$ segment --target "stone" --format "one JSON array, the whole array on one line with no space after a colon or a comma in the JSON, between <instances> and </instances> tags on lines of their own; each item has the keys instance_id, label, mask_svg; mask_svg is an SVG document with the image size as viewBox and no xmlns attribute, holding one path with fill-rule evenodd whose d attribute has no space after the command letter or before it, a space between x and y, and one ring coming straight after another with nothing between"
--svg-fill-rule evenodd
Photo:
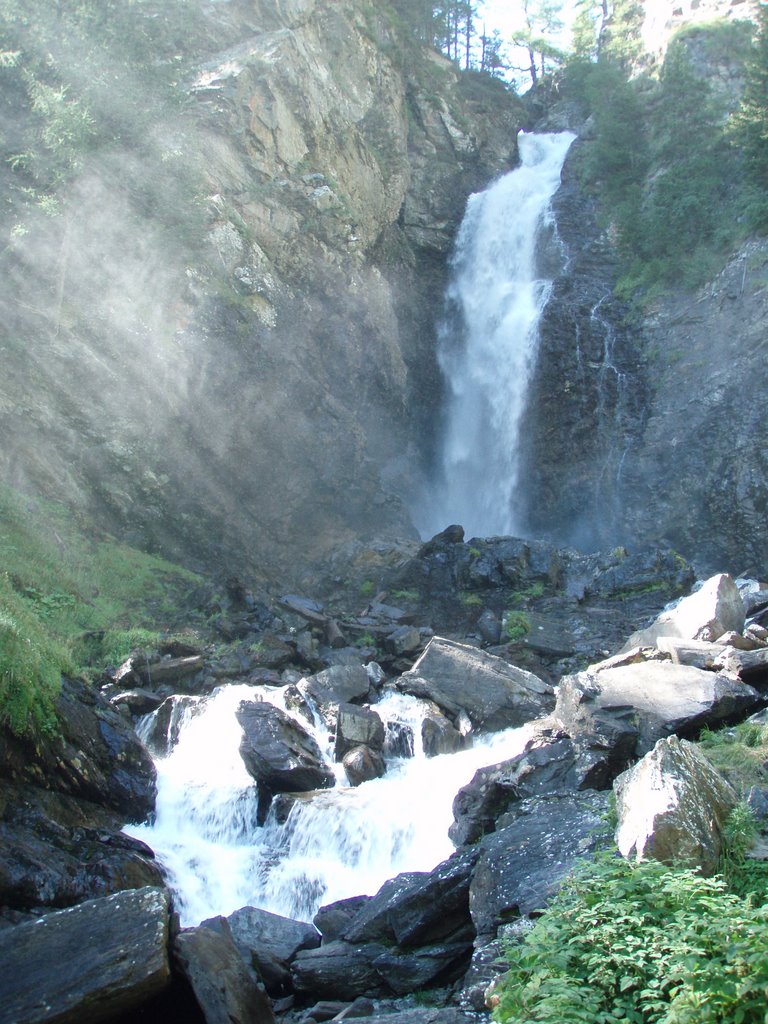
<instances>
[{"instance_id":1,"label":"stone","mask_svg":"<svg viewBox=\"0 0 768 1024\"><path fill-rule=\"evenodd\" d=\"M768 649L762 649L751 651L744 651L729 647L716 657L714 667L738 677L746 682L762 689L768 681Z\"/></svg>"},{"instance_id":2,"label":"stone","mask_svg":"<svg viewBox=\"0 0 768 1024\"><path fill-rule=\"evenodd\" d=\"M724 633L731 630L741 633L745 623L745 610L741 595L732 577L726 574L719 574L707 580L699 590L678 602L671 610L661 613L650 626L633 634L625 645L625 649L639 645L655 645L659 637L668 636L690 639L714 641Z\"/></svg>"},{"instance_id":3,"label":"stone","mask_svg":"<svg viewBox=\"0 0 768 1024\"><path fill-rule=\"evenodd\" d=\"M169 930L169 896L163 888L144 888L97 899L0 931L0 1023L5 1024L35 1024L49 1021L58 1024L97 1024L131 1012L161 992L169 984L170 972L167 949Z\"/></svg>"},{"instance_id":4,"label":"stone","mask_svg":"<svg viewBox=\"0 0 768 1024\"><path fill-rule=\"evenodd\" d=\"M383 776L386 771L386 765L381 752L364 745L360 745L353 748L346 753L342 761L349 783L353 787Z\"/></svg>"},{"instance_id":5,"label":"stone","mask_svg":"<svg viewBox=\"0 0 768 1024\"><path fill-rule=\"evenodd\" d=\"M345 703L339 705L338 711L334 755L337 761L341 760L352 748L362 745L381 752L384 744L385 732L383 721L375 711L352 704Z\"/></svg>"},{"instance_id":6,"label":"stone","mask_svg":"<svg viewBox=\"0 0 768 1024\"><path fill-rule=\"evenodd\" d=\"M321 933L324 943L341 937L359 911L373 898L364 894L331 903L320 908L313 919L314 926Z\"/></svg>"},{"instance_id":7,"label":"stone","mask_svg":"<svg viewBox=\"0 0 768 1024\"><path fill-rule=\"evenodd\" d=\"M153 714L151 719L143 724L142 737L148 749L157 756L162 757L168 756L178 740L182 725L188 718L200 713L205 708L205 701L189 695L174 695L165 699Z\"/></svg>"},{"instance_id":8,"label":"stone","mask_svg":"<svg viewBox=\"0 0 768 1024\"><path fill-rule=\"evenodd\" d=\"M522 725L544 714L554 706L553 688L531 673L513 666L501 659L472 647L439 637L433 637L411 670L400 677L396 685L401 691L431 700L455 722L460 712L465 711L476 730L491 731Z\"/></svg>"},{"instance_id":9,"label":"stone","mask_svg":"<svg viewBox=\"0 0 768 1024\"><path fill-rule=\"evenodd\" d=\"M419 630L413 626L404 625L399 627L385 637L384 642L385 649L391 656L398 657L407 654L413 654L421 650L423 646L423 641Z\"/></svg>"},{"instance_id":10,"label":"stone","mask_svg":"<svg viewBox=\"0 0 768 1024\"><path fill-rule=\"evenodd\" d=\"M199 654L181 658L166 658L152 663L141 659L134 659L133 670L146 686L154 686L172 684L185 677L196 673L204 667L204 658Z\"/></svg>"},{"instance_id":11,"label":"stone","mask_svg":"<svg viewBox=\"0 0 768 1024\"><path fill-rule=\"evenodd\" d=\"M446 943L405 951L395 948L381 954L373 961L373 965L395 995L404 995L438 985L448 984L458 979L465 973L471 957L472 945L471 940L458 943Z\"/></svg>"},{"instance_id":12,"label":"stone","mask_svg":"<svg viewBox=\"0 0 768 1024\"><path fill-rule=\"evenodd\" d=\"M359 996L378 997L393 994L373 964L377 958L389 951L386 947L374 942L356 945L338 940L323 944L319 949L299 951L291 966L294 989L299 993L311 994L314 998L352 1000Z\"/></svg>"},{"instance_id":13,"label":"stone","mask_svg":"<svg viewBox=\"0 0 768 1024\"><path fill-rule=\"evenodd\" d=\"M109 702L115 708L126 708L132 716L141 716L156 711L163 702L163 697L153 692L143 688L136 688L130 690L122 691L110 697Z\"/></svg>"},{"instance_id":14,"label":"stone","mask_svg":"<svg viewBox=\"0 0 768 1024\"><path fill-rule=\"evenodd\" d=\"M316 741L297 721L276 707L265 702L241 702L236 716L244 731L239 750L249 774L270 793L287 792L301 792L332 787L335 782L333 772L325 763Z\"/></svg>"},{"instance_id":15,"label":"stone","mask_svg":"<svg viewBox=\"0 0 768 1024\"><path fill-rule=\"evenodd\" d=\"M725 652L725 645L721 642L716 643L702 640L694 640L663 636L658 638L657 643L658 650L669 655L673 663L709 670L716 670L716 659Z\"/></svg>"},{"instance_id":16,"label":"stone","mask_svg":"<svg viewBox=\"0 0 768 1024\"><path fill-rule=\"evenodd\" d=\"M602 671L597 674L581 673L561 681L554 718L570 733L577 723L590 719L608 729L611 719L617 728L622 721L626 727L638 731L634 754L641 756L651 749L659 738L675 733L694 735L705 725L716 725L747 714L759 704L760 699L756 690L731 676L667 662L646 662Z\"/></svg>"},{"instance_id":17,"label":"stone","mask_svg":"<svg viewBox=\"0 0 768 1024\"><path fill-rule=\"evenodd\" d=\"M216 928L202 927L181 930L173 941L174 962L189 983L207 1024L274 1024L274 1017L269 998L260 990L243 962L225 919L220 919Z\"/></svg>"},{"instance_id":18,"label":"stone","mask_svg":"<svg viewBox=\"0 0 768 1024\"><path fill-rule=\"evenodd\" d=\"M672 736L660 740L644 758L614 782L618 820L616 840L621 855L638 861L651 858L668 863L680 863L699 868L705 876L715 872L720 848L720 830L737 800L736 793L695 745Z\"/></svg>"},{"instance_id":19,"label":"stone","mask_svg":"<svg viewBox=\"0 0 768 1024\"><path fill-rule=\"evenodd\" d=\"M439 710L437 707L429 707L422 721L421 734L423 751L426 757L432 757L459 751L464 747L465 743L464 737Z\"/></svg>"},{"instance_id":20,"label":"stone","mask_svg":"<svg viewBox=\"0 0 768 1024\"><path fill-rule=\"evenodd\" d=\"M609 832L605 819L609 797L604 793L581 793L574 795L563 795L530 801L513 824L481 839L478 845L478 859L470 886L469 905L479 944L494 937L499 926L516 918L542 909L555 894L561 882L581 858L586 856L608 840Z\"/></svg>"},{"instance_id":21,"label":"stone","mask_svg":"<svg viewBox=\"0 0 768 1024\"><path fill-rule=\"evenodd\" d=\"M301 680L298 685L299 691L317 707L326 724L331 726L335 724L337 710L340 704L363 701L367 699L371 685L365 666L359 663L335 665Z\"/></svg>"}]
</instances>

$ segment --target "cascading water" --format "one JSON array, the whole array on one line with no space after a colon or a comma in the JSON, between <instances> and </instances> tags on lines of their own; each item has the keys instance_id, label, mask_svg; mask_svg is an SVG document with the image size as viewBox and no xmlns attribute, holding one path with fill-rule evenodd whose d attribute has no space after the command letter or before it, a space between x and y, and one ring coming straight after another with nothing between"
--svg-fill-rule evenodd
<instances>
[{"instance_id":1,"label":"cascading water","mask_svg":"<svg viewBox=\"0 0 768 1024\"><path fill-rule=\"evenodd\" d=\"M416 518L421 534L430 536L450 523L461 523L469 536L505 535L515 533L515 497L518 486L518 432L535 355L539 319L550 292L551 282L538 276L536 260L537 237L549 214L551 199L559 184L561 168L575 135L567 132L543 135L519 134L520 166L494 183L487 191L470 196L452 259L452 279L446 298L447 312L439 331L438 356L449 394L444 412L444 435L438 477Z\"/></svg>"},{"instance_id":2,"label":"cascading water","mask_svg":"<svg viewBox=\"0 0 768 1024\"><path fill-rule=\"evenodd\" d=\"M269 816L263 826L257 826L257 790L238 753L241 733L235 714L240 701L267 700L283 708L283 689L234 685L223 687L208 699L190 700L175 727L179 738L168 756L158 759L158 793L154 823L125 829L151 846L164 866L184 926L249 905L296 919L310 920L321 905L355 895L375 893L386 880L403 871L430 870L454 851L447 834L452 818L452 799L478 768L520 753L528 734L526 729L509 730L478 739L470 750L426 759L420 745L420 727L426 706L416 698L393 693L375 706L386 727L412 732L414 756L389 759L385 777L352 788L342 785L298 798L282 826ZM315 731L321 751L329 746L320 726ZM144 725L145 736L153 721L149 715Z\"/></svg>"}]
</instances>

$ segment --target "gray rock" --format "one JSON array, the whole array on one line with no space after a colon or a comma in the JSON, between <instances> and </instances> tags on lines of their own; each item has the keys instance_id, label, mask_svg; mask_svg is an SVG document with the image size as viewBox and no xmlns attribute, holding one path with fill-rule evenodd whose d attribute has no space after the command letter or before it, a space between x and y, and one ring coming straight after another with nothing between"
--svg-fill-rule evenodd
<instances>
[{"instance_id":1,"label":"gray rock","mask_svg":"<svg viewBox=\"0 0 768 1024\"><path fill-rule=\"evenodd\" d=\"M674 608L659 615L652 625L633 634L625 646L629 648L640 645L654 645L659 637L666 636L713 641L729 630L741 633L745 622L745 607L733 578L726 574L719 574L708 579L698 591L678 602Z\"/></svg>"},{"instance_id":2,"label":"gray rock","mask_svg":"<svg viewBox=\"0 0 768 1024\"><path fill-rule=\"evenodd\" d=\"M171 979L168 958L169 901L167 891L155 888L144 888L82 903L0 932L0 1024L43 1024L96 1024L132 1011L162 991Z\"/></svg>"},{"instance_id":3,"label":"gray rock","mask_svg":"<svg viewBox=\"0 0 768 1024\"><path fill-rule=\"evenodd\" d=\"M353 748L362 745L381 752L384 744L385 734L384 724L379 716L375 711L352 704L345 703L339 705L334 753L337 761L342 760L345 754Z\"/></svg>"},{"instance_id":4,"label":"gray rock","mask_svg":"<svg viewBox=\"0 0 768 1024\"><path fill-rule=\"evenodd\" d=\"M470 912L479 940L493 938L500 924L543 908L556 892L562 880L582 857L587 855L610 837L604 817L608 806L607 793L584 793L531 801L525 812L508 827L486 836L479 842L479 856L470 887Z\"/></svg>"},{"instance_id":5,"label":"gray rock","mask_svg":"<svg viewBox=\"0 0 768 1024\"><path fill-rule=\"evenodd\" d=\"M299 792L332 787L335 781L332 770L325 764L317 743L308 732L286 713L266 702L241 702L237 712L237 718L244 731L239 750L247 769L254 779L270 793L285 792Z\"/></svg>"},{"instance_id":6,"label":"gray rock","mask_svg":"<svg viewBox=\"0 0 768 1024\"><path fill-rule=\"evenodd\" d=\"M294 960L291 969L295 991L302 993L311 993L315 998L352 1000L359 996L379 997L393 994L373 964L379 956L388 952L387 948L377 943L355 945L337 940L323 945L318 949L300 951Z\"/></svg>"},{"instance_id":7,"label":"gray rock","mask_svg":"<svg viewBox=\"0 0 768 1024\"><path fill-rule=\"evenodd\" d=\"M462 749L465 743L464 737L437 708L433 707L428 709L423 719L421 728L422 744L425 756L430 757L448 753L454 753Z\"/></svg>"},{"instance_id":8,"label":"gray rock","mask_svg":"<svg viewBox=\"0 0 768 1024\"><path fill-rule=\"evenodd\" d=\"M368 697L371 682L364 666L359 663L333 665L327 669L301 680L298 685L299 691L317 707L326 724L331 725L335 723L338 706L343 703L362 702Z\"/></svg>"},{"instance_id":9,"label":"gray rock","mask_svg":"<svg viewBox=\"0 0 768 1024\"><path fill-rule=\"evenodd\" d=\"M397 995L403 995L414 992L439 984L447 984L462 976L465 972L471 957L472 943L470 939L464 942L433 945L407 951L396 949L389 950L383 953L374 960L373 965L392 991Z\"/></svg>"},{"instance_id":10,"label":"gray rock","mask_svg":"<svg viewBox=\"0 0 768 1024\"><path fill-rule=\"evenodd\" d=\"M616 833L617 846L625 857L640 860L651 858L668 863L680 863L699 868L707 876L716 870L720 847L720 829L737 800L737 795L696 746L674 736L660 740L641 761L619 777L614 784L618 822Z\"/></svg>"},{"instance_id":11,"label":"gray rock","mask_svg":"<svg viewBox=\"0 0 768 1024\"><path fill-rule=\"evenodd\" d=\"M193 696L183 695L174 695L167 698L154 713L151 719L142 724L141 732L144 743L156 756L166 757L177 743L182 724L188 715L198 714L205 708L205 701Z\"/></svg>"},{"instance_id":12,"label":"gray rock","mask_svg":"<svg viewBox=\"0 0 768 1024\"><path fill-rule=\"evenodd\" d=\"M342 761L350 786L357 786L363 783L383 776L386 771L386 765L381 752L364 745L360 745L353 748L346 753Z\"/></svg>"},{"instance_id":13,"label":"gray rock","mask_svg":"<svg viewBox=\"0 0 768 1024\"><path fill-rule=\"evenodd\" d=\"M334 902L320 908L313 919L313 924L321 934L324 942L328 942L341 937L359 911L371 900L371 896L361 895Z\"/></svg>"},{"instance_id":14,"label":"gray rock","mask_svg":"<svg viewBox=\"0 0 768 1024\"><path fill-rule=\"evenodd\" d=\"M490 731L521 725L544 714L554 706L554 690L532 673L513 666L499 658L451 640L434 637L410 671L401 676L397 684L401 691L432 700L454 721L462 710L466 712L475 728Z\"/></svg>"},{"instance_id":15,"label":"gray rock","mask_svg":"<svg viewBox=\"0 0 768 1024\"><path fill-rule=\"evenodd\" d=\"M189 982L207 1024L274 1024L274 1017L269 999L259 988L243 961L226 923L223 919L219 928L202 927L182 930L174 939L173 946L175 963Z\"/></svg>"}]
</instances>

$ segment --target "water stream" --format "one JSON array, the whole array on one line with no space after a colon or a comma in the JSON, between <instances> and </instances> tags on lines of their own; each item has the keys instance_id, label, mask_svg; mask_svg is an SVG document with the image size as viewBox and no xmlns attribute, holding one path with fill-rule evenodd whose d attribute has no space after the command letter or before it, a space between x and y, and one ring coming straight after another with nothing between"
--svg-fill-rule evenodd
<instances>
[{"instance_id":1,"label":"water stream","mask_svg":"<svg viewBox=\"0 0 768 1024\"><path fill-rule=\"evenodd\" d=\"M561 168L575 135L565 132L545 135L519 134L521 165L483 192L470 197L452 257L452 277L446 299L446 312L439 330L439 359L447 390L442 449L437 476L415 517L422 536L430 536L450 523L461 523L469 537L515 534L518 479L518 433L536 353L539 321L553 282L540 276L537 264L537 237L550 216L550 202L560 182Z\"/></svg>"},{"instance_id":2,"label":"water stream","mask_svg":"<svg viewBox=\"0 0 768 1024\"><path fill-rule=\"evenodd\" d=\"M241 733L235 714L241 700L267 700L285 709L282 688L233 685L223 687L209 698L189 699L177 723L178 738L169 755L158 759L158 793L154 823L125 829L152 846L165 869L184 926L195 924L206 918L251 905L295 919L310 920L321 905L355 895L375 893L386 880L403 871L430 870L454 851L448 836L454 796L479 767L519 754L528 735L525 729L509 730L478 739L472 748L455 754L426 758L419 740L425 705L416 698L392 693L375 706L386 725L413 732L413 757L390 757L385 776L353 788L346 785L342 766L336 766L338 786L296 801L283 825L268 816L264 826L257 825L257 790L238 753ZM313 730L321 750L330 750L328 733L317 722ZM146 737L152 725L151 715L140 725Z\"/></svg>"}]
</instances>

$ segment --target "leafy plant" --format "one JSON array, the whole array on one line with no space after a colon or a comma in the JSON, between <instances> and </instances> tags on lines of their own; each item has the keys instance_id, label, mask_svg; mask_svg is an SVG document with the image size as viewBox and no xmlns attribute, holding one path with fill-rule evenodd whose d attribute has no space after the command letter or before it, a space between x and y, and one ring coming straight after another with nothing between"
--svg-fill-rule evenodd
<instances>
[{"instance_id":1,"label":"leafy plant","mask_svg":"<svg viewBox=\"0 0 768 1024\"><path fill-rule=\"evenodd\" d=\"M631 864L616 856L604 854L575 873L521 944L508 950L510 970L499 986L500 1002L494 1016L503 1024L531 1024L548 1021L564 1024L607 1024L620 1021L640 1024L692 1024L713 1020L727 1024L764 1024L768 978L768 908L754 908L751 903L728 891L722 878L705 879L692 871L669 867L654 861Z\"/></svg>"},{"instance_id":2,"label":"leafy plant","mask_svg":"<svg viewBox=\"0 0 768 1024\"><path fill-rule=\"evenodd\" d=\"M506 613L504 620L504 628L507 636L510 642L515 643L522 641L531 631L531 626L529 618L525 613L518 611L511 611Z\"/></svg>"}]
</instances>

